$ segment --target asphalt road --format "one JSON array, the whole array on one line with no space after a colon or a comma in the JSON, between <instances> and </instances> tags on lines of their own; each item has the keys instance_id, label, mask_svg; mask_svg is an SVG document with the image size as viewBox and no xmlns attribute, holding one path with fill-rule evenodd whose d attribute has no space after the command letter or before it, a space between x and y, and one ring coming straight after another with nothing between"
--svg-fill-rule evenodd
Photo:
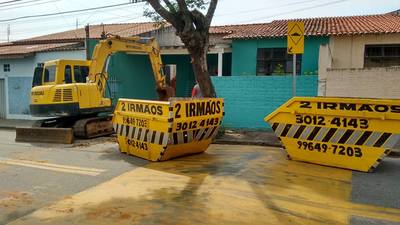
<instances>
[{"instance_id":1,"label":"asphalt road","mask_svg":"<svg viewBox=\"0 0 400 225\"><path fill-rule=\"evenodd\" d=\"M14 143L15 131L11 130L0 130L0 224L4 224L27 214L60 199L67 198L71 195L101 183L127 171L131 170L148 162L119 153L117 144L107 139L99 139L97 144L92 144L82 141L75 146L69 145L53 145L18 143Z\"/></svg>"},{"instance_id":2,"label":"asphalt road","mask_svg":"<svg viewBox=\"0 0 400 225\"><path fill-rule=\"evenodd\" d=\"M254 146L212 145L207 153L161 163L150 163L141 159L119 153L118 146L111 137L88 141L81 141L73 145L54 145L14 143L15 134L13 130L0 130L0 225L14 221L17 224L36 224L37 216L32 216L34 211L41 215L69 214L66 220L55 220L57 224L81 224L89 222L96 224L110 224L108 212L119 213L118 224L126 219L151 219L155 224L159 224L157 218L176 222L173 215L180 210L190 214L178 213L183 219L202 217L208 213L210 221L217 219L218 224L229 224L234 220L240 224L294 224L332 224L371 225L384 224L391 225L400 224L400 158L386 158L374 173L364 173L286 160L285 155L280 148ZM106 212L101 211L104 204L104 193L120 201L110 202ZM103 216L90 221L81 219L94 214ZM193 201L208 205L199 208ZM203 220L195 220L196 224L204 224ZM117 210L128 210L122 214ZM88 209L87 204L96 206ZM69 223L74 220L79 222Z\"/></svg>"}]
</instances>

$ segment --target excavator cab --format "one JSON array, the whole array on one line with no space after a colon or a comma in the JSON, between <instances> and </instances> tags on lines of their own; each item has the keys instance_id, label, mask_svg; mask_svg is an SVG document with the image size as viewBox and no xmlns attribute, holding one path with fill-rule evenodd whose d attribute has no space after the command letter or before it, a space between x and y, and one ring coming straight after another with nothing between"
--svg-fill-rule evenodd
<instances>
[{"instance_id":1,"label":"excavator cab","mask_svg":"<svg viewBox=\"0 0 400 225\"><path fill-rule=\"evenodd\" d=\"M40 86L46 83L64 84L81 83L86 83L89 72L89 68L88 61L82 60L54 60L52 61L46 62L44 66L39 66L35 68L34 73L32 84L32 87Z\"/></svg>"},{"instance_id":2,"label":"excavator cab","mask_svg":"<svg viewBox=\"0 0 400 225\"><path fill-rule=\"evenodd\" d=\"M110 100L106 98L99 92L96 84L87 82L87 78L89 74L90 61L80 60L53 60L45 63L43 67L39 67L35 68L34 76L32 81L31 98L30 110L32 115L40 117L43 116L71 116L83 114L90 114L108 111L111 112L111 104Z\"/></svg>"}]
</instances>

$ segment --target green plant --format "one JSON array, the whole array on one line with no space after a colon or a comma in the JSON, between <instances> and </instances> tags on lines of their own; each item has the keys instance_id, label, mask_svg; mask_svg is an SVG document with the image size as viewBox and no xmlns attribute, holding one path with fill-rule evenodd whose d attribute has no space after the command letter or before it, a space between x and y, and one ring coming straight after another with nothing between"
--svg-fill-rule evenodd
<instances>
[{"instance_id":1,"label":"green plant","mask_svg":"<svg viewBox=\"0 0 400 225\"><path fill-rule=\"evenodd\" d=\"M274 69L273 72L274 75L285 75L285 72L282 64L277 64Z\"/></svg>"}]
</instances>

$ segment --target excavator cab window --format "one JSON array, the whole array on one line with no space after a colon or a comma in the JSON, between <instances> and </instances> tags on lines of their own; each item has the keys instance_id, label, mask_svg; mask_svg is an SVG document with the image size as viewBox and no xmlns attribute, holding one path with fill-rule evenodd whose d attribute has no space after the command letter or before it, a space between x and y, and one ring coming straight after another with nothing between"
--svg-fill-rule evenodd
<instances>
[{"instance_id":1,"label":"excavator cab window","mask_svg":"<svg viewBox=\"0 0 400 225\"><path fill-rule=\"evenodd\" d=\"M43 67L36 67L34 71L34 74L32 82L32 87L34 87L42 85L42 79L43 71Z\"/></svg>"},{"instance_id":2,"label":"excavator cab window","mask_svg":"<svg viewBox=\"0 0 400 225\"><path fill-rule=\"evenodd\" d=\"M65 83L68 84L72 83L72 74L71 67L70 65L66 65L65 68L65 73L64 71L65 79Z\"/></svg>"},{"instance_id":3,"label":"excavator cab window","mask_svg":"<svg viewBox=\"0 0 400 225\"><path fill-rule=\"evenodd\" d=\"M74 74L75 82L78 83L86 83L86 80L89 74L89 67L87 66L74 66Z\"/></svg>"},{"instance_id":4,"label":"excavator cab window","mask_svg":"<svg viewBox=\"0 0 400 225\"><path fill-rule=\"evenodd\" d=\"M43 78L44 83L54 82L55 80L56 67L55 65L53 66L49 66L45 67L44 72L44 80Z\"/></svg>"}]
</instances>

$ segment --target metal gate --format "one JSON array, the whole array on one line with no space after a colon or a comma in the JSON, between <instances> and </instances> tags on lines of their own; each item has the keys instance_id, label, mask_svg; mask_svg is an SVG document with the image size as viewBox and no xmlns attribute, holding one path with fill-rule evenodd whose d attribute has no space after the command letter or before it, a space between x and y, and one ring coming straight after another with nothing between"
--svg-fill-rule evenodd
<instances>
[{"instance_id":1,"label":"metal gate","mask_svg":"<svg viewBox=\"0 0 400 225\"><path fill-rule=\"evenodd\" d=\"M6 105L5 88L5 84L4 79L0 79L0 119L4 119L6 116Z\"/></svg>"}]
</instances>

